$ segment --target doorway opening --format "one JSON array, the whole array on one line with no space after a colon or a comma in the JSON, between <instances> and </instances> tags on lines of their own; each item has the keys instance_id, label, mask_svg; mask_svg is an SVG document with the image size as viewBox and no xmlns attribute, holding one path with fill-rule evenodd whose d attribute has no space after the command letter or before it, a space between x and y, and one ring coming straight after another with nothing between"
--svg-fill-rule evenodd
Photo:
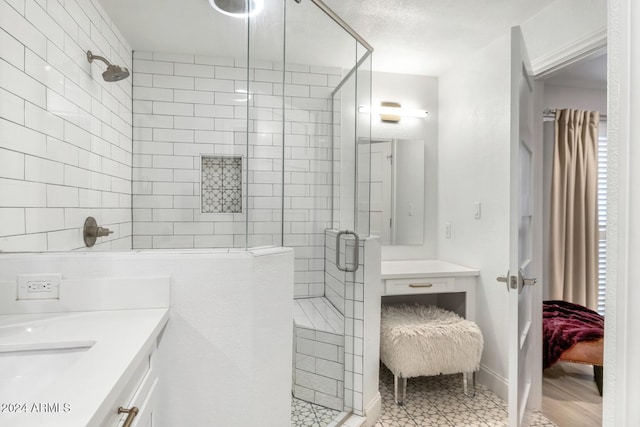
<instances>
[{"instance_id":1,"label":"doorway opening","mask_svg":"<svg viewBox=\"0 0 640 427\"><path fill-rule=\"evenodd\" d=\"M597 126L597 152L594 166L597 221L596 239L597 243L596 278L597 298L590 308L604 316L606 276L606 244L607 142L606 118L607 104L607 58L606 49L564 67L543 77L543 104L545 111L543 140L543 301L557 299L557 292L549 290L552 246L558 244L556 239L550 238L551 223L558 220L551 212L551 202L555 136L555 111L566 109L597 111L601 114ZM602 398L594 377L595 369L583 360L566 358L573 361L563 361L561 356L561 360L544 370L542 376L542 413L558 425L600 426L602 422ZM600 346L591 346L589 357L582 357L588 361L593 361L599 350L601 362L603 345L601 341ZM561 299L575 303L567 297Z\"/></svg>"}]
</instances>

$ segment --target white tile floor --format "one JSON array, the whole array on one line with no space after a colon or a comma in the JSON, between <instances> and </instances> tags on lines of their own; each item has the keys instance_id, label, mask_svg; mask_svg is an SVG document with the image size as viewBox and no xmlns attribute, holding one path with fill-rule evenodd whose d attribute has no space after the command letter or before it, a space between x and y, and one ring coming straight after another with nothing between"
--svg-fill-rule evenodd
<instances>
[{"instance_id":1,"label":"white tile floor","mask_svg":"<svg viewBox=\"0 0 640 427\"><path fill-rule=\"evenodd\" d=\"M408 380L407 393L404 406L395 405L393 393L393 376L387 368L381 365L380 374L380 390L382 397L382 414L375 427L455 426L477 426L490 427L507 426L507 410L506 403L493 393L482 386L477 386L475 398L467 397L462 392L462 374L412 378ZM537 412L532 421L532 427L558 427L553 423Z\"/></svg>"},{"instance_id":2,"label":"white tile floor","mask_svg":"<svg viewBox=\"0 0 640 427\"><path fill-rule=\"evenodd\" d=\"M331 424L340 413L341 412L327 408L292 397L291 426L294 427L325 427Z\"/></svg>"},{"instance_id":3,"label":"white tile floor","mask_svg":"<svg viewBox=\"0 0 640 427\"><path fill-rule=\"evenodd\" d=\"M434 426L459 427L464 426L507 427L507 409L504 401L483 386L477 386L475 398L464 396L462 389L462 374L431 377L423 377L408 379L407 394L404 406L397 406L393 399L393 374L381 364L380 375L380 390L382 398L382 414L375 424L376 427L418 427ZM295 399L292 408L292 427L326 427L339 412ZM539 412L533 415L532 427L558 427L554 423L544 417Z\"/></svg>"}]
</instances>

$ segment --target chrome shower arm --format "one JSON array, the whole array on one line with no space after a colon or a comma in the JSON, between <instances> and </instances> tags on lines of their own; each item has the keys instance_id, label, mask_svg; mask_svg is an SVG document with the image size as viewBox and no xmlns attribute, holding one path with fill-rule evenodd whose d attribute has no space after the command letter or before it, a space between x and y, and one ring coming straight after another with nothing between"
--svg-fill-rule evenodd
<instances>
[{"instance_id":1,"label":"chrome shower arm","mask_svg":"<svg viewBox=\"0 0 640 427\"><path fill-rule=\"evenodd\" d=\"M94 62L92 61L96 59L99 60L103 62L108 66L112 65L107 59L101 56L92 54L92 53L89 49L87 52L87 58L89 63Z\"/></svg>"}]
</instances>

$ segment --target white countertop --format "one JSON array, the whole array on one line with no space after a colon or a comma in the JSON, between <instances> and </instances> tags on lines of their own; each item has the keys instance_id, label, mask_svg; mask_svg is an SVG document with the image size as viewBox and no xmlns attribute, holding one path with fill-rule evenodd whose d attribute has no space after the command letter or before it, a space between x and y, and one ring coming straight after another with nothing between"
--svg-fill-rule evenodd
<instances>
[{"instance_id":1,"label":"white countertop","mask_svg":"<svg viewBox=\"0 0 640 427\"><path fill-rule=\"evenodd\" d=\"M390 279L415 278L422 278L448 276L477 276L481 273L479 270L441 260L395 260L393 261L382 261L381 266L381 277L383 280Z\"/></svg>"},{"instance_id":2,"label":"white countertop","mask_svg":"<svg viewBox=\"0 0 640 427\"><path fill-rule=\"evenodd\" d=\"M15 427L82 427L99 425L105 417L115 395L123 389L134 368L147 356L168 319L169 313L167 308L62 313L0 315L0 358L5 368L0 371L0 424ZM75 352L69 362L56 365L57 356L54 350L50 356L25 352L16 354L9 352L72 347L84 347L83 351ZM42 375L28 371L43 361L50 366ZM16 360L12 368L7 368L7 360ZM44 413L35 411L48 407L52 411ZM26 408L26 412L16 413L17 408ZM33 360L29 366L24 366L26 360Z\"/></svg>"}]
</instances>

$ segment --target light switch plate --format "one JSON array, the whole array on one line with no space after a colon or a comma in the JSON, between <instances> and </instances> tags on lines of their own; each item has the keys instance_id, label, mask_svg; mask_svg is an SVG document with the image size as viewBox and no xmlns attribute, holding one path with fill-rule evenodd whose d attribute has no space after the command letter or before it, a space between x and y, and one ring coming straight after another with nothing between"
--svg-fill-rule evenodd
<instances>
[{"instance_id":1,"label":"light switch plate","mask_svg":"<svg viewBox=\"0 0 640 427\"><path fill-rule=\"evenodd\" d=\"M23 275L18 275L18 300L32 300L55 299L59 299L59 288L61 280L61 274L25 274Z\"/></svg>"},{"instance_id":2,"label":"light switch plate","mask_svg":"<svg viewBox=\"0 0 640 427\"><path fill-rule=\"evenodd\" d=\"M474 201L473 206L474 219L481 219L481 203L479 202L475 202Z\"/></svg>"},{"instance_id":3,"label":"light switch plate","mask_svg":"<svg viewBox=\"0 0 640 427\"><path fill-rule=\"evenodd\" d=\"M445 222L445 238L447 239L451 239L451 223L447 222L446 224Z\"/></svg>"}]
</instances>

